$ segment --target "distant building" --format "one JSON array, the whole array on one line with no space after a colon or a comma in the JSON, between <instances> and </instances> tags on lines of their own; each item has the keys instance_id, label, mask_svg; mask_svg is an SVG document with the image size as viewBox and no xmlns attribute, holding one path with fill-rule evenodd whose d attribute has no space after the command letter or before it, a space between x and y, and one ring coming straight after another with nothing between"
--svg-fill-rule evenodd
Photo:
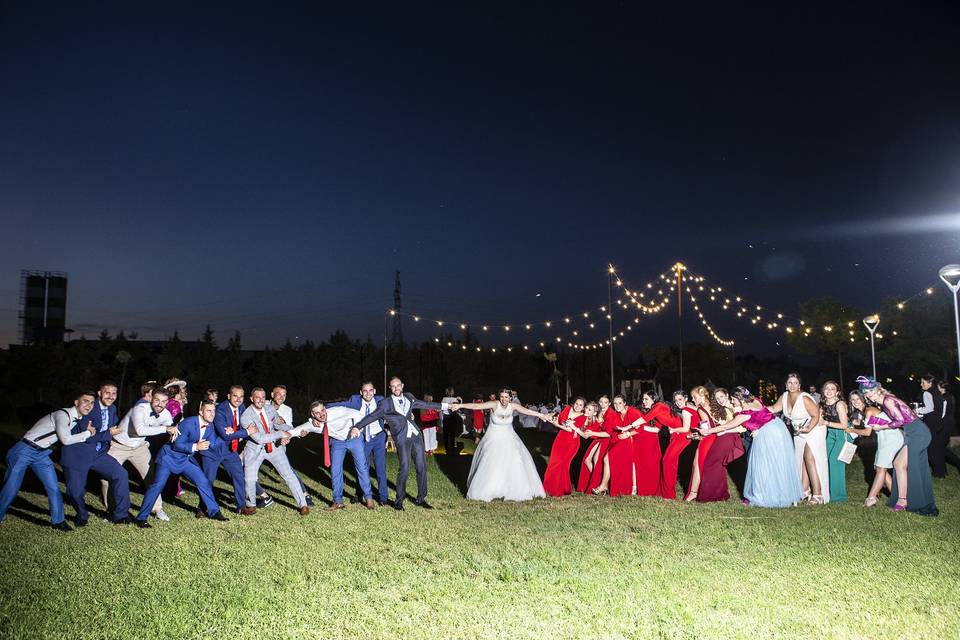
<instances>
[{"instance_id":1,"label":"distant building","mask_svg":"<svg viewBox=\"0 0 960 640\"><path fill-rule=\"evenodd\" d=\"M21 270L20 305L18 336L20 344L25 345L64 342L65 322L67 283L67 274L63 272Z\"/></svg>"}]
</instances>

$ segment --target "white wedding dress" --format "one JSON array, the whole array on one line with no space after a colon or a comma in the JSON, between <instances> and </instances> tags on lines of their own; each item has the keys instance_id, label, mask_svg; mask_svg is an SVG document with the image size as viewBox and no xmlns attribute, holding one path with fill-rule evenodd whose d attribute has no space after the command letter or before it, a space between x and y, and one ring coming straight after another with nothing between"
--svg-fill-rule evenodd
<instances>
[{"instance_id":1,"label":"white wedding dress","mask_svg":"<svg viewBox=\"0 0 960 640\"><path fill-rule=\"evenodd\" d=\"M545 496L544 488L531 455L513 428L513 406L504 407L498 402L492 413L490 424L474 454L468 478L467 499L489 502L499 498L509 501L525 501Z\"/></svg>"}]
</instances>

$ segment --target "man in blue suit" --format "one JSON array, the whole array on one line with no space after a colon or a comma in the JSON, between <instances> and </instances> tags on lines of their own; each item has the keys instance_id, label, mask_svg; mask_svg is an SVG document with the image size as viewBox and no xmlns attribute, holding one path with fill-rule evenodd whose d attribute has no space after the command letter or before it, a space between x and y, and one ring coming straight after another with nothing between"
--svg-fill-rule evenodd
<instances>
[{"instance_id":1,"label":"man in blue suit","mask_svg":"<svg viewBox=\"0 0 960 640\"><path fill-rule=\"evenodd\" d=\"M382 419L371 423L365 427L362 434L366 459L373 461L376 474L379 497L378 501L381 506L389 502L388 485L386 470L386 452L388 435ZM346 407L360 411L361 417L365 417L376 411L384 396L377 395L373 383L368 381L362 384L359 395L354 394L346 401L326 404L327 408ZM359 502L361 497L357 496L351 501Z\"/></svg>"},{"instance_id":2,"label":"man in blue suit","mask_svg":"<svg viewBox=\"0 0 960 640\"><path fill-rule=\"evenodd\" d=\"M199 453L203 470L211 486L214 484L218 468L222 464L229 476L234 490L234 497L238 512L243 515L251 515L257 511L246 506L246 494L243 467L240 457L237 452L239 441L249 436L250 432L239 425L239 420L244 410L243 403L244 391L241 386L234 385L229 388L227 399L216 406L213 428L207 439L211 442L209 448ZM204 515L202 509L198 509L198 517Z\"/></svg>"},{"instance_id":3,"label":"man in blue suit","mask_svg":"<svg viewBox=\"0 0 960 640\"><path fill-rule=\"evenodd\" d=\"M111 382L105 382L100 385L93 409L72 428L71 433L78 434L86 430L89 424L95 428L95 434L84 441L63 446L60 462L65 476L67 494L76 511L76 526L81 527L86 525L89 517L85 502L87 477L91 469L109 482L114 490L115 504L112 520L115 524L129 524L129 474L118 461L107 454L112 437L120 433L119 420L115 403L117 396L117 386Z\"/></svg>"},{"instance_id":4,"label":"man in blue suit","mask_svg":"<svg viewBox=\"0 0 960 640\"><path fill-rule=\"evenodd\" d=\"M396 497L393 507L397 510L403 510L410 459L412 453L416 470L418 491L415 504L425 509L434 508L426 502L427 482L424 440L421 430L414 422L413 411L419 409L447 410L447 403L430 403L417 399L411 394L403 392L403 383L397 376L390 380L391 395L380 403L376 410L353 425L362 432L366 426L377 420L383 420L389 427L398 452L399 468L396 486Z\"/></svg>"},{"instance_id":5,"label":"man in blue suit","mask_svg":"<svg viewBox=\"0 0 960 640\"><path fill-rule=\"evenodd\" d=\"M179 433L172 442L164 445L157 457L154 481L147 490L140 510L135 521L139 528L151 528L147 519L156 500L170 475L175 474L186 476L196 487L207 510L207 516L213 520L228 521L219 508L214 497L211 484L193 457L194 452L203 452L209 450L211 443L209 439L214 432L213 422L217 405L211 400L202 400L200 407L200 415L184 419L178 424Z\"/></svg>"}]
</instances>

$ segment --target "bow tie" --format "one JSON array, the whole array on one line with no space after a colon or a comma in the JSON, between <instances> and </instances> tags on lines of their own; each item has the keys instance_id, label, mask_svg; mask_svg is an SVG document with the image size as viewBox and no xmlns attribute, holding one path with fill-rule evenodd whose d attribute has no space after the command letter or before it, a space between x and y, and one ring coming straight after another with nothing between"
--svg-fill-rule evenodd
<instances>
[{"instance_id":1,"label":"bow tie","mask_svg":"<svg viewBox=\"0 0 960 640\"><path fill-rule=\"evenodd\" d=\"M152 411L151 410L150 416L154 418L159 418L159 414Z\"/></svg>"}]
</instances>

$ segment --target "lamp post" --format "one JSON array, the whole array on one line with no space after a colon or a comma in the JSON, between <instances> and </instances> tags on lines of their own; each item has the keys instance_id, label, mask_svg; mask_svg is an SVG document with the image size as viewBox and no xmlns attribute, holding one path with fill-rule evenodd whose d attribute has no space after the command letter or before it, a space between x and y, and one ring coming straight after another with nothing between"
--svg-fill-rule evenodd
<instances>
[{"instance_id":1,"label":"lamp post","mask_svg":"<svg viewBox=\"0 0 960 640\"><path fill-rule=\"evenodd\" d=\"M939 270L939 277L953 293L953 299L955 315L955 323L958 353L958 369L960 369L960 310L958 310L958 291L960 291L960 264L950 264L943 267Z\"/></svg>"},{"instance_id":2,"label":"lamp post","mask_svg":"<svg viewBox=\"0 0 960 640\"><path fill-rule=\"evenodd\" d=\"M863 318L862 322L869 332L870 336L872 367L873 377L876 381L876 364L875 353L874 334L879 324L880 320L879 316L876 313Z\"/></svg>"}]
</instances>

